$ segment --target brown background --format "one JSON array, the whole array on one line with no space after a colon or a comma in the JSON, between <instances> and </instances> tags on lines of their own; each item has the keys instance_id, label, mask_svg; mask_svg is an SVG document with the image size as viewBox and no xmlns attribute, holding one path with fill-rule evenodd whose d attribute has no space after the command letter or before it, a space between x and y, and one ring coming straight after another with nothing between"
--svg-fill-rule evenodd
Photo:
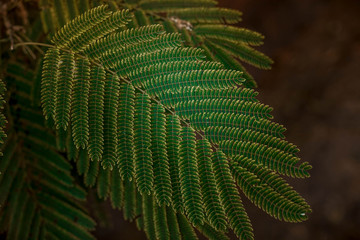
<instances>
[{"instance_id":1,"label":"brown background","mask_svg":"<svg viewBox=\"0 0 360 240\"><path fill-rule=\"evenodd\" d=\"M285 125L288 130L286 134L288 140L298 145L301 149L300 156L313 165L312 178L304 180L289 180L292 184L311 204L313 212L307 222L296 224L283 223L273 219L247 201L245 203L254 227L256 240L275 239L303 240L308 239L324 240L341 239L360 239L360 85L360 0L355 0L236 0L219 0L222 6L238 9L244 13L242 26L261 32L266 36L265 44L261 49L276 61L271 72L249 68L259 85L260 100L274 107L275 120ZM120 212L111 212L110 222L113 221L113 228L98 228L96 235L101 239L145 239L144 234L136 231L134 225L124 223Z\"/></svg>"}]
</instances>

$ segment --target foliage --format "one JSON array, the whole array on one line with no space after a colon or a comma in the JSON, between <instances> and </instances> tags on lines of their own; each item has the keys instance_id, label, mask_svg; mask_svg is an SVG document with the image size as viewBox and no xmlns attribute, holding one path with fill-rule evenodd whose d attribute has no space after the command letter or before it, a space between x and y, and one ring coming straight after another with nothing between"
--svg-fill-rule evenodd
<instances>
[{"instance_id":1,"label":"foliage","mask_svg":"<svg viewBox=\"0 0 360 240\"><path fill-rule=\"evenodd\" d=\"M70 1L40 1L42 20L45 32L51 31L50 44L35 74L19 63L8 64L6 82L13 84L8 114L9 136L3 149L4 155L1 165L0 187L6 194L2 198L5 205L1 226L8 234L9 239L20 238L21 234L38 229L44 238L77 239L93 238L87 231L93 229L95 224L78 201L86 199L86 191L78 185L88 188L95 187L99 199L109 198L113 207L122 210L126 220L135 221L138 229L144 231L149 239L197 239L193 227L210 239L227 239L226 233L228 228L232 229L239 239L253 239L252 226L242 203L238 188L256 205L275 218L291 222L305 221L311 209L302 197L290 187L280 175L301 178L309 177L310 165L306 162L299 164L297 147L283 139L284 127L270 120L272 108L256 100L257 92L247 87L255 86L253 79L245 70L239 60L264 69L269 69L272 61L252 47L262 44L263 38L259 33L229 25L241 20L241 13L234 10L216 8L216 1L142 0L129 0L124 3L94 6L86 1L78 4ZM45 119L38 113L39 95ZM77 169L75 180L71 171L72 167ZM22 223L14 230L13 221ZM26 189L25 193L9 189ZM17 202L24 197L25 203Z\"/></svg>"}]
</instances>

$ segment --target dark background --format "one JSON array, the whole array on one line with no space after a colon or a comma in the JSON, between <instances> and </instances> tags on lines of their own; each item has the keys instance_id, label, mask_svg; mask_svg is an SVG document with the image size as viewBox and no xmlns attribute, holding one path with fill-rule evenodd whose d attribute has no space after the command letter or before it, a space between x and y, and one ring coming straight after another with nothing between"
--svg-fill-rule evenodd
<instances>
[{"instance_id":1,"label":"dark background","mask_svg":"<svg viewBox=\"0 0 360 240\"><path fill-rule=\"evenodd\" d=\"M313 212L307 222L294 224L277 221L255 207L243 197L249 215L252 222L257 240L274 239L304 240L309 239L323 240L342 239L360 239L360 85L360 0L219 0L221 6L238 9L243 12L242 26L261 32L266 36L265 45L260 48L275 61L272 71L264 71L248 67L258 83L259 100L274 107L273 114L276 120L287 127L286 138L300 147L300 157L312 164L311 178L305 180L289 179L289 181L311 204ZM98 228L97 235L100 239L145 239L145 235L137 231L134 224L124 223L120 212L109 211L109 219L114 225L110 228Z\"/></svg>"}]
</instances>

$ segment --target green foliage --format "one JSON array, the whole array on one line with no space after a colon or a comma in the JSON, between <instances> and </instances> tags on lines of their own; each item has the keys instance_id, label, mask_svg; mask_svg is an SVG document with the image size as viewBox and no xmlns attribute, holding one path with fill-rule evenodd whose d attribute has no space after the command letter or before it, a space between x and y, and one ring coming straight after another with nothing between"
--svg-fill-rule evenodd
<instances>
[{"instance_id":1,"label":"green foliage","mask_svg":"<svg viewBox=\"0 0 360 240\"><path fill-rule=\"evenodd\" d=\"M89 136L88 149L90 157L93 160L98 161L102 158L104 138L103 120L104 106L104 98L105 76L105 71L102 67L98 66L91 67L90 81L88 102L89 118Z\"/></svg>"},{"instance_id":2,"label":"green foliage","mask_svg":"<svg viewBox=\"0 0 360 240\"><path fill-rule=\"evenodd\" d=\"M256 205L275 218L291 222L304 221L311 210L306 201L277 174L300 178L309 177L310 164L306 163L299 164L298 148L284 139L284 127L270 120L272 108L256 100L257 92L247 87L256 85L239 60L264 69L270 68L272 60L252 47L262 44L263 36L247 29L231 26L241 20L241 12L216 7L216 2L211 0L190 1L168 0L127 0L124 5L111 2L108 6L99 6L85 12L90 7L99 3L58 1L53 5L44 0L39 3L43 8L41 15L45 31L57 29L66 22L76 16L52 36L51 42L55 44L47 50L43 59L41 86L41 103L46 122L38 111L25 106L36 105L40 92L37 83L27 81L40 74L20 70L22 66L13 65L8 67L8 75L15 77L16 107L21 113L16 121L25 121L26 130L13 130L3 150L5 156L0 163L0 187L4 192L0 200L10 205L0 210L5 212L0 222L1 229L8 231L9 238L23 239L33 230L32 236L40 236L46 239L57 238L92 239L87 230L94 229L94 224L78 201L85 199L85 193L74 181L72 167L82 176L86 188L96 187L97 196L103 200L109 198L113 207L122 210L125 220L135 221L139 230L144 230L149 239L197 239L195 228L209 239L228 239L225 233L230 227L239 239L253 239L252 226L243 206L237 187ZM15 229L14 222L21 222L20 227ZM15 189L28 189L23 193ZM20 143L26 147L20 150ZM77 17L78 12L86 13ZM26 199L22 203L16 199ZM22 155L13 154L20 151Z\"/></svg>"},{"instance_id":3,"label":"green foliage","mask_svg":"<svg viewBox=\"0 0 360 240\"><path fill-rule=\"evenodd\" d=\"M154 11L166 11L169 9L175 9L187 7L197 7L204 6L206 7L213 6L217 3L215 1L211 0L188 1L179 0L141 0L139 4L142 9Z\"/></svg>"},{"instance_id":4,"label":"green foliage","mask_svg":"<svg viewBox=\"0 0 360 240\"><path fill-rule=\"evenodd\" d=\"M246 213L239 195L234 181L229 169L229 166L225 155L221 152L215 152L212 158L213 165L214 169L215 178L217 181L217 186L219 190L220 194L220 198L224 207L230 225L234 231L237 236L241 239L253 239L252 227L249 219Z\"/></svg>"},{"instance_id":5,"label":"green foliage","mask_svg":"<svg viewBox=\"0 0 360 240\"><path fill-rule=\"evenodd\" d=\"M73 75L75 62L73 53L63 52L60 56L59 61L58 59L59 64L58 73L56 81L55 100L56 98L55 111L55 121L57 129L61 128L66 130L68 126L70 118L71 100L72 91L73 85L73 80L74 76ZM42 102L46 102L45 98ZM74 93L75 96L79 93Z\"/></svg>"},{"instance_id":6,"label":"green foliage","mask_svg":"<svg viewBox=\"0 0 360 240\"><path fill-rule=\"evenodd\" d=\"M32 106L32 97L19 87L25 84L31 86L31 78L26 80L21 77L22 72L14 72L6 79L10 84L9 91L16 94L12 94L10 101L17 104L11 106L8 113L10 121L8 126L11 130L4 146L4 155L1 160L0 169L1 173L0 182L1 195L0 222L1 231L7 230L7 239L37 239L41 236L53 235L63 239L95 239L89 232L95 228L95 222L89 216L83 205L87 193L77 184L71 174L72 165L56 150L55 136L53 132L48 130L43 119L37 117L42 115L39 109ZM12 68L23 69L21 65L12 64L8 69ZM35 130L37 134L32 134Z\"/></svg>"},{"instance_id":7,"label":"green foliage","mask_svg":"<svg viewBox=\"0 0 360 240\"><path fill-rule=\"evenodd\" d=\"M169 16L188 21L192 23L213 23L234 24L240 22L242 13L236 10L223 8L213 7L206 8L202 6L200 7L191 7L187 6L187 8L176 9L168 11Z\"/></svg>"},{"instance_id":8,"label":"green foliage","mask_svg":"<svg viewBox=\"0 0 360 240\"><path fill-rule=\"evenodd\" d=\"M55 107L56 105L54 97L56 93L56 82L58 74L58 68L60 55L58 49L54 48L55 49L49 49L46 53L44 57L44 61L42 75L41 91L42 103L44 114L46 119L50 118L55 116Z\"/></svg>"},{"instance_id":9,"label":"green foliage","mask_svg":"<svg viewBox=\"0 0 360 240\"><path fill-rule=\"evenodd\" d=\"M188 217L191 223L195 225L202 224L204 219L203 207L202 196L200 190L200 182L197 163L196 159L195 144L195 134L193 130L189 127L184 127L181 132L181 137L182 139L180 143L179 175L180 181L181 191L183 198L185 209Z\"/></svg>"},{"instance_id":10,"label":"green foliage","mask_svg":"<svg viewBox=\"0 0 360 240\"><path fill-rule=\"evenodd\" d=\"M227 223L224 210L219 197L219 192L216 185L216 180L214 174L211 158L212 153L210 143L205 140L198 140L197 143L197 156L199 167L200 181L202 194L204 203L204 207L207 218L211 226L220 231L225 232Z\"/></svg>"},{"instance_id":11,"label":"green foliage","mask_svg":"<svg viewBox=\"0 0 360 240\"><path fill-rule=\"evenodd\" d=\"M118 137L118 149L119 169L121 177L124 179L132 180L134 176L134 115L135 95L135 91L134 87L130 84L122 83L120 87L119 96L118 116L118 120L117 131L119 132Z\"/></svg>"},{"instance_id":12,"label":"green foliage","mask_svg":"<svg viewBox=\"0 0 360 240\"><path fill-rule=\"evenodd\" d=\"M171 181L169 171L169 163L166 150L166 127L165 129L166 122L165 109L159 104L153 104L151 111L152 111L151 116L151 142L152 140L151 147L152 157L154 172L154 194L156 198L156 203L157 201L161 208L164 207L160 205L165 205L169 206L171 201ZM166 210L164 208L162 211Z\"/></svg>"},{"instance_id":13,"label":"green foliage","mask_svg":"<svg viewBox=\"0 0 360 240\"><path fill-rule=\"evenodd\" d=\"M90 64L88 59L77 59L75 66L74 83L72 101L72 112L71 118L73 119L72 124L72 130L74 139L74 143L77 148L82 147L84 150L88 142L89 135L88 114L88 101L89 91L90 69Z\"/></svg>"},{"instance_id":14,"label":"green foliage","mask_svg":"<svg viewBox=\"0 0 360 240\"><path fill-rule=\"evenodd\" d=\"M149 96L146 94L138 94L135 99L135 117L134 122L135 136L134 140L135 156L135 171L136 179L138 187L140 193L144 193L148 195L151 193L153 184L153 166L151 152L150 148L151 146L151 122L150 109L151 105Z\"/></svg>"}]
</instances>

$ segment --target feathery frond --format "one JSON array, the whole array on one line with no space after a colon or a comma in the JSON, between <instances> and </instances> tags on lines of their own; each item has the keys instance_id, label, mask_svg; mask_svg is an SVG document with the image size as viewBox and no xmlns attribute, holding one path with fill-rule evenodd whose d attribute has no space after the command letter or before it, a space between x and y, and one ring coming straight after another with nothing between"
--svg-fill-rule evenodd
<instances>
[{"instance_id":1,"label":"feathery frond","mask_svg":"<svg viewBox=\"0 0 360 240\"><path fill-rule=\"evenodd\" d=\"M192 23L215 23L234 24L240 22L241 20L242 13L236 10L223 8L213 7L206 7L203 6L199 7L190 7L171 10L166 13L171 17L176 17L176 18L188 21Z\"/></svg>"},{"instance_id":2,"label":"feathery frond","mask_svg":"<svg viewBox=\"0 0 360 240\"><path fill-rule=\"evenodd\" d=\"M182 0L141 0L139 4L142 9L154 11L166 11L169 9L174 9L186 7L211 7L215 5L217 3L213 0L200 0L196 1Z\"/></svg>"},{"instance_id":3,"label":"feathery frond","mask_svg":"<svg viewBox=\"0 0 360 240\"><path fill-rule=\"evenodd\" d=\"M172 192L171 191L171 181L169 171L169 162L166 150L166 127L165 129L166 121L165 110L161 105L157 104L153 104L151 108L151 148L153 165L154 173L154 193L156 201L160 206L165 205L170 206ZM164 207L163 211L166 209Z\"/></svg>"},{"instance_id":4,"label":"feathery frond","mask_svg":"<svg viewBox=\"0 0 360 240\"><path fill-rule=\"evenodd\" d=\"M288 221L301 221L306 219L302 214L310 210L285 187L279 189L277 184L282 182L260 174L261 169L278 172L291 177L308 177L309 163L298 164L297 147L283 139L284 127L270 120L272 108L256 100L257 91L242 87L251 85L250 76L243 73L244 69L235 57L261 68L269 68L271 60L249 46L262 44L263 35L249 30L226 25L240 20L240 14L223 9L217 12L213 1L203 0L203 6L197 6L198 2L171 0L142 0L133 15L127 9L113 12L101 7L91 10L59 31L54 38L55 48L47 53L44 60L43 87L43 101L44 115L54 117L59 134L66 136L64 129L71 123L74 145L79 148L87 148L90 158L83 158L84 151L80 150L77 165L79 173L84 175L85 185L92 186L96 183L99 198L105 199L110 196L113 206L124 210L124 217L129 220L135 220L139 229L144 229L149 239L179 237L176 228L173 232L170 225L178 224L185 238L196 239L191 224L210 238L227 238L223 233L229 226L240 239L253 239L252 227L241 201L237 186L257 205L274 217ZM155 12L164 12L169 16L189 18L164 21L164 26L148 23L161 23ZM82 27L79 32L71 36L73 25L88 21L92 18L99 21L88 27ZM54 73L56 86L53 90L50 73ZM51 109L52 104L51 93L55 93L55 109ZM200 14L194 19L188 14L193 11ZM234 163L240 158L247 158L240 165ZM264 177L268 182L265 188L260 182ZM133 16L125 31L122 26ZM62 148L67 145L67 140L62 140ZM187 20L196 24L194 28ZM173 32L165 33L164 28ZM256 183L263 188L255 188ZM175 211L178 219L174 218ZM213 62L217 58L220 62Z\"/></svg>"},{"instance_id":5,"label":"feathery frond","mask_svg":"<svg viewBox=\"0 0 360 240\"><path fill-rule=\"evenodd\" d=\"M150 147L151 147L151 130L150 99L147 94L137 94L135 100L135 112L134 127L135 131L134 135L135 157L135 172L138 189L141 194L145 193L147 195L151 193L153 185L153 166Z\"/></svg>"},{"instance_id":6,"label":"feathery frond","mask_svg":"<svg viewBox=\"0 0 360 240\"><path fill-rule=\"evenodd\" d=\"M204 219L203 207L202 196L200 190L200 182L197 163L196 158L195 135L194 131L189 127L183 127L181 131L180 153L179 168L179 172L181 191L184 201L184 205L188 219L195 225L202 224Z\"/></svg>"},{"instance_id":7,"label":"feathery frond","mask_svg":"<svg viewBox=\"0 0 360 240\"><path fill-rule=\"evenodd\" d=\"M254 46L261 45L263 42L264 37L261 34L247 29L224 25L199 25L194 28L194 31L201 36L205 36L211 39L226 40L234 42L242 42Z\"/></svg>"}]
</instances>

